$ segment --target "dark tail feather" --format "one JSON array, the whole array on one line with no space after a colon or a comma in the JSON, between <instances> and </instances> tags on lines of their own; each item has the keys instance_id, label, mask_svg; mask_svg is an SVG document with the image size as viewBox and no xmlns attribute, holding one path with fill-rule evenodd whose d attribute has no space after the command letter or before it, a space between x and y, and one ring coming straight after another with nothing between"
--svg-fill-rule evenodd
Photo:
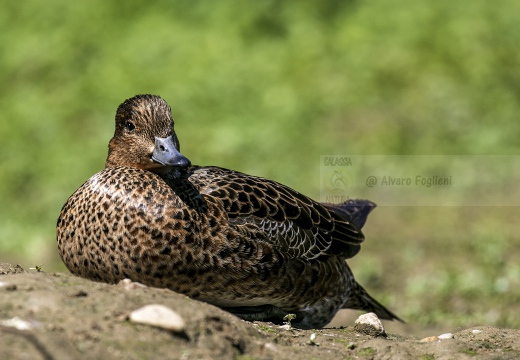
<instances>
[{"instance_id":1,"label":"dark tail feather","mask_svg":"<svg viewBox=\"0 0 520 360\"><path fill-rule=\"evenodd\" d=\"M343 306L344 309L350 309L363 310L369 312L374 312L380 319L391 320L397 320L404 323L404 321L381 304L367 293L365 289L356 283L355 287L352 290L352 294Z\"/></svg>"},{"instance_id":2,"label":"dark tail feather","mask_svg":"<svg viewBox=\"0 0 520 360\"><path fill-rule=\"evenodd\" d=\"M343 308L361 310L369 312L374 312L380 319L391 320L397 320L401 322L405 322L389 310L368 294L366 290L353 279L352 280L353 284L350 296L343 306ZM368 215L377 205L369 200L358 199L354 200L348 200L341 204L323 204L331 209L337 214L341 216L345 219L353 223L360 229L365 225Z\"/></svg>"},{"instance_id":3,"label":"dark tail feather","mask_svg":"<svg viewBox=\"0 0 520 360\"><path fill-rule=\"evenodd\" d=\"M331 209L337 214L341 216L345 219L352 222L361 230L367 219L368 214L378 205L368 200L358 199L352 200L348 200L341 204L330 204L328 203L324 205Z\"/></svg>"}]
</instances>

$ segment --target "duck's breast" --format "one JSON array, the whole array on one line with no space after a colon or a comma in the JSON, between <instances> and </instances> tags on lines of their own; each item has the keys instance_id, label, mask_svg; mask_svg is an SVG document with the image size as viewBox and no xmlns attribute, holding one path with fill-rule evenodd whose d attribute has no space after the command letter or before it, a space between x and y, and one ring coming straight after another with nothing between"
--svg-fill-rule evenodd
<instances>
[{"instance_id":1,"label":"duck's breast","mask_svg":"<svg viewBox=\"0 0 520 360\"><path fill-rule=\"evenodd\" d=\"M177 271L182 271L185 260L198 256L191 250L200 248L198 232L195 228L201 226L196 211L187 207L176 193L157 175L148 171L132 168L121 167L106 169L96 174L81 186L68 200L61 211L57 225L57 236L59 252L67 268L74 274L95 280L114 283L123 278L131 278L157 286L165 286L161 282L171 274L171 269L177 267Z\"/></svg>"}]
</instances>

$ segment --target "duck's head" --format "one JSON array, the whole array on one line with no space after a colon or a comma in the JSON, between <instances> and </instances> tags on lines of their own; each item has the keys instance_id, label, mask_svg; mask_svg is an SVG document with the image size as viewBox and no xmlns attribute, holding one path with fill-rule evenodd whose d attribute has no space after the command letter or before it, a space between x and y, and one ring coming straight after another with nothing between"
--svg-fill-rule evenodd
<instances>
[{"instance_id":1,"label":"duck's head","mask_svg":"<svg viewBox=\"0 0 520 360\"><path fill-rule=\"evenodd\" d=\"M126 166L148 170L160 173L173 169L181 169L186 168L190 165L190 161L180 153L179 141L173 128L174 124L170 107L160 96L150 95L138 95L123 102L117 109L115 120L115 132L113 137L110 141L106 167Z\"/></svg>"}]
</instances>

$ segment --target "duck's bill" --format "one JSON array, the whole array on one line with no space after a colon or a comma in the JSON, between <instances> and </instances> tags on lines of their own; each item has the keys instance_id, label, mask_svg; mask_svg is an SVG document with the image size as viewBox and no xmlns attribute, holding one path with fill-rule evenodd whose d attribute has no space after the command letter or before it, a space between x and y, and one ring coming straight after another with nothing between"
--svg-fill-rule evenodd
<instances>
[{"instance_id":1,"label":"duck's bill","mask_svg":"<svg viewBox=\"0 0 520 360\"><path fill-rule=\"evenodd\" d=\"M172 136L165 138L161 138L155 137L155 148L152 155L152 159L154 162L167 167L186 168L192 163L184 156L178 151L174 143Z\"/></svg>"}]
</instances>

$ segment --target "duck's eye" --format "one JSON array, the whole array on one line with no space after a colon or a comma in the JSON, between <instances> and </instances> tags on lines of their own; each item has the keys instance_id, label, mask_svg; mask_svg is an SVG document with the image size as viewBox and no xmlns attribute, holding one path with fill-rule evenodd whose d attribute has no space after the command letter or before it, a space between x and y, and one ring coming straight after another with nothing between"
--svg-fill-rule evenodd
<instances>
[{"instance_id":1,"label":"duck's eye","mask_svg":"<svg viewBox=\"0 0 520 360\"><path fill-rule=\"evenodd\" d=\"M135 129L135 125L132 122L128 121L125 123L125 127L128 131L132 131Z\"/></svg>"}]
</instances>

